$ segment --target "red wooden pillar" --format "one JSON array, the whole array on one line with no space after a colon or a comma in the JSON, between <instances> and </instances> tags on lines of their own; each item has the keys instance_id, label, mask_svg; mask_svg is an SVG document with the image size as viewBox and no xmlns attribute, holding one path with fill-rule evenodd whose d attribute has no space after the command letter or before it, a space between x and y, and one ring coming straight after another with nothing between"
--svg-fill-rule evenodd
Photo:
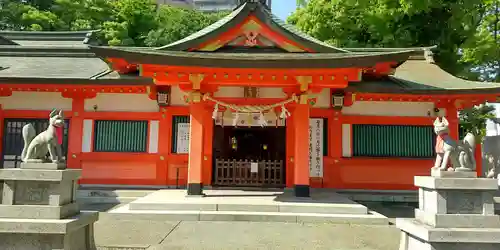
<instances>
[{"instance_id":1,"label":"red wooden pillar","mask_svg":"<svg viewBox=\"0 0 500 250\"><path fill-rule=\"evenodd\" d=\"M449 123L449 127L450 135L453 139L459 140L459 123L458 114L458 110L454 105L452 106L447 107L446 114L446 119L447 119Z\"/></svg>"},{"instance_id":2,"label":"red wooden pillar","mask_svg":"<svg viewBox=\"0 0 500 250\"><path fill-rule=\"evenodd\" d=\"M168 116L165 108L160 108L160 114L161 114L158 127L158 148L157 171L158 169L157 179L164 185L169 185L169 177L168 179L169 173L168 164L169 164L167 159L171 149L171 128L170 124L172 123L171 116Z\"/></svg>"},{"instance_id":3,"label":"red wooden pillar","mask_svg":"<svg viewBox=\"0 0 500 250\"><path fill-rule=\"evenodd\" d=\"M296 197L310 197L309 158L309 126L310 110L306 99L306 103L302 102L296 105L293 115L294 117L294 126L295 130L294 137L294 153L295 157L294 166L294 188Z\"/></svg>"},{"instance_id":4,"label":"red wooden pillar","mask_svg":"<svg viewBox=\"0 0 500 250\"><path fill-rule=\"evenodd\" d=\"M72 115L70 123L68 145L67 166L68 168L81 169L81 160L80 158L82 150L83 132L83 126L84 100L85 100L83 96L75 96L72 100Z\"/></svg>"},{"instance_id":5,"label":"red wooden pillar","mask_svg":"<svg viewBox=\"0 0 500 250\"><path fill-rule=\"evenodd\" d=\"M190 128L189 151L188 176L187 191L187 195L203 195L203 163L204 129L205 111L203 103L198 102L190 103Z\"/></svg>"}]
</instances>

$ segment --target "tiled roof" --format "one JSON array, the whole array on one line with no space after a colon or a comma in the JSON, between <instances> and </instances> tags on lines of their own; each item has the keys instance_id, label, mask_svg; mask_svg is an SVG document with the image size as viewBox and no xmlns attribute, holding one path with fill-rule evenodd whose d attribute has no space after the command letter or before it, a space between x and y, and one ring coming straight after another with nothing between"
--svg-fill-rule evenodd
<instances>
[{"instance_id":1,"label":"tiled roof","mask_svg":"<svg viewBox=\"0 0 500 250\"><path fill-rule=\"evenodd\" d=\"M78 82L83 82L94 80L94 84L109 83L113 83L113 80L120 80L114 84L120 84L123 79L123 84L134 84L131 80L134 76L128 77L124 77L110 69L107 63L90 51L87 44L92 33L88 31L80 32L38 32L16 31L0 31L0 82L20 82L25 81L34 83L39 82L51 83L64 82L71 83L72 79ZM139 79L136 84L152 82L151 79ZM18 42L13 44L12 40Z\"/></svg>"},{"instance_id":2,"label":"tiled roof","mask_svg":"<svg viewBox=\"0 0 500 250\"><path fill-rule=\"evenodd\" d=\"M158 64L163 65L213 67L228 68L335 68L358 67L371 67L380 62L403 62L416 51L378 52L362 52L358 53L354 52L342 53L221 53L199 52L171 51L153 50L149 49L143 50L136 48L132 49L116 47L90 47L92 51L102 58L122 58L131 63L141 64Z\"/></svg>"},{"instance_id":3,"label":"tiled roof","mask_svg":"<svg viewBox=\"0 0 500 250\"><path fill-rule=\"evenodd\" d=\"M93 31L66 31L62 32L42 31L0 31L0 37L2 37L23 46L39 46L70 47L85 47L90 41L93 36Z\"/></svg>"},{"instance_id":4,"label":"tiled roof","mask_svg":"<svg viewBox=\"0 0 500 250\"><path fill-rule=\"evenodd\" d=\"M393 74L389 76L387 80L383 81L374 81L354 83L350 83L347 91L366 93L390 93L413 94L464 94L475 93L479 94L496 93L500 93L500 83L482 82L465 80L454 76L445 71L435 64L424 60L408 60L398 67Z\"/></svg>"}]
</instances>

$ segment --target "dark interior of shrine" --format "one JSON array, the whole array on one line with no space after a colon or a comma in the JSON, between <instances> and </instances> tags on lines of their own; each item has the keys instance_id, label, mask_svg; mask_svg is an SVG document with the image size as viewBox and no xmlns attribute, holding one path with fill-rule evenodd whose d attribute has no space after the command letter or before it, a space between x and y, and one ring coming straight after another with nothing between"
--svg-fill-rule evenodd
<instances>
[{"instance_id":1,"label":"dark interior of shrine","mask_svg":"<svg viewBox=\"0 0 500 250\"><path fill-rule=\"evenodd\" d=\"M286 156L286 127L250 127L214 126L214 132L213 147L214 158L221 159L250 160L254 161L269 160L285 160Z\"/></svg>"}]
</instances>

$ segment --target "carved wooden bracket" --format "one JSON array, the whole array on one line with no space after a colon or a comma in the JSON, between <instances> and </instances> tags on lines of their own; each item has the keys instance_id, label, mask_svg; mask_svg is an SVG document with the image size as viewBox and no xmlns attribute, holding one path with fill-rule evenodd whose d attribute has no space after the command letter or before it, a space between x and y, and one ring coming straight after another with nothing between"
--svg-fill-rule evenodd
<instances>
[{"instance_id":1,"label":"carved wooden bracket","mask_svg":"<svg viewBox=\"0 0 500 250\"><path fill-rule=\"evenodd\" d=\"M312 76L296 76L296 78L298 82L300 85L300 91L303 92L307 91L309 88L309 86L312 82Z\"/></svg>"},{"instance_id":2,"label":"carved wooden bracket","mask_svg":"<svg viewBox=\"0 0 500 250\"><path fill-rule=\"evenodd\" d=\"M205 75L203 74L189 74L189 80L192 84L192 88L195 90L200 90L202 81L205 79Z\"/></svg>"}]
</instances>

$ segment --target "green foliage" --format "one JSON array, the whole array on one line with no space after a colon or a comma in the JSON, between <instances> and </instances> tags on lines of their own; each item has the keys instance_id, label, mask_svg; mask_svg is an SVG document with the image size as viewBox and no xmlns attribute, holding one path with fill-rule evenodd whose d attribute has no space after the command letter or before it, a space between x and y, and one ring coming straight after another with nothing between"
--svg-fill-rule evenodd
<instances>
[{"instance_id":1,"label":"green foliage","mask_svg":"<svg viewBox=\"0 0 500 250\"><path fill-rule=\"evenodd\" d=\"M186 37L195 32L198 31L220 19L229 13L224 12L220 12L204 14L196 10L176 8L166 5L159 7L155 22L159 24L158 28L150 31L145 43L148 46L159 46L166 45Z\"/></svg>"},{"instance_id":2,"label":"green foliage","mask_svg":"<svg viewBox=\"0 0 500 250\"><path fill-rule=\"evenodd\" d=\"M481 105L479 106L464 110L461 111L459 116L460 120L460 126L464 131L472 133L477 137L476 141L480 142L485 135L486 137L486 121L489 119L495 118L493 111L496 109L492 106L488 105Z\"/></svg>"},{"instance_id":3,"label":"green foliage","mask_svg":"<svg viewBox=\"0 0 500 250\"><path fill-rule=\"evenodd\" d=\"M97 37L104 44L116 46L160 46L165 45L189 35L205 27L218 20L228 13L203 13L198 11L166 6L161 6L158 10L154 0L32 0L23 2L19 0L2 0L0 4L0 29L19 30L54 31L73 30L98 30Z\"/></svg>"},{"instance_id":4,"label":"green foliage","mask_svg":"<svg viewBox=\"0 0 500 250\"><path fill-rule=\"evenodd\" d=\"M499 0L344 0L309 0L306 5L299 9L289 17L288 21L307 33L319 39L339 47L417 47L438 45L438 50L434 53L437 63L447 71L455 75L473 80L481 80L500 81L500 45ZM479 136L484 135L486 119L492 116L491 111L495 109L491 105L462 111L460 115L460 119L462 128Z\"/></svg>"},{"instance_id":5,"label":"green foliage","mask_svg":"<svg viewBox=\"0 0 500 250\"><path fill-rule=\"evenodd\" d=\"M437 63L451 73L457 74L463 71L463 62L459 62L460 56L458 51L468 38L473 36L481 22L486 9L482 1L455 0L323 0L310 0L306 6L298 10L289 17L288 21L294 24L307 33L319 39L340 47L406 47L439 45L435 54Z\"/></svg>"}]
</instances>

